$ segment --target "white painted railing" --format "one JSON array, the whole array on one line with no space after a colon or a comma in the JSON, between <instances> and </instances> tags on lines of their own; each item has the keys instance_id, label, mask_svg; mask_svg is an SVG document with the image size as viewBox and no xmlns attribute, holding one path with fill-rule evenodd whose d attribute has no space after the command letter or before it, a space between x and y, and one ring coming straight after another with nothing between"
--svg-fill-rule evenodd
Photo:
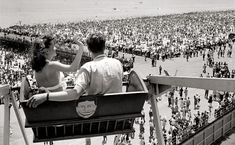
<instances>
[{"instance_id":1,"label":"white painted railing","mask_svg":"<svg viewBox=\"0 0 235 145\"><path fill-rule=\"evenodd\" d=\"M190 137L185 141L180 144L183 145L210 145L219 139L224 136L231 131L231 129L235 127L235 109L233 109L233 110L222 116L213 122L206 126L206 127L199 131L195 134Z\"/></svg>"}]
</instances>

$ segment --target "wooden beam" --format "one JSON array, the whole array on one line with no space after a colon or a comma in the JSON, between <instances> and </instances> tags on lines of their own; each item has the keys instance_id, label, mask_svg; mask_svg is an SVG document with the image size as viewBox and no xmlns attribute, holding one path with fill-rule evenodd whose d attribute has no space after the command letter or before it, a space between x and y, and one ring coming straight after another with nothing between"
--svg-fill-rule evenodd
<instances>
[{"instance_id":1,"label":"wooden beam","mask_svg":"<svg viewBox=\"0 0 235 145\"><path fill-rule=\"evenodd\" d=\"M151 105L153 113L153 119L154 119L153 121L155 128L156 131L155 131L158 142L159 145L165 145L165 144L162 131L162 127L160 117L159 111L156 99L156 96L154 95L152 95L150 99L151 103ZM156 90L156 94L159 94L158 86L157 84ZM153 87L152 90L154 90Z\"/></svg>"},{"instance_id":2,"label":"wooden beam","mask_svg":"<svg viewBox=\"0 0 235 145\"><path fill-rule=\"evenodd\" d=\"M235 79L229 78L210 78L192 77L184 77L176 76L178 77L166 76L151 76L149 77L150 83L157 84L161 84L174 86L178 86L195 88L202 89L213 90L226 91L235 92Z\"/></svg>"},{"instance_id":3,"label":"wooden beam","mask_svg":"<svg viewBox=\"0 0 235 145\"><path fill-rule=\"evenodd\" d=\"M17 103L15 98L16 98L14 94L13 93L12 91L11 98L12 101L11 101L16 115L20 128L22 134L26 145L29 145L29 141L28 141L25 129L23 123L19 110L17 106Z\"/></svg>"},{"instance_id":4,"label":"wooden beam","mask_svg":"<svg viewBox=\"0 0 235 145\"><path fill-rule=\"evenodd\" d=\"M9 85L0 85L0 96L4 96L9 94L10 90L10 89Z\"/></svg>"},{"instance_id":5,"label":"wooden beam","mask_svg":"<svg viewBox=\"0 0 235 145\"><path fill-rule=\"evenodd\" d=\"M160 96L165 93L173 89L175 87L173 87L169 85L168 85L159 84L155 86L158 86L159 93L155 95L157 95Z\"/></svg>"},{"instance_id":6,"label":"wooden beam","mask_svg":"<svg viewBox=\"0 0 235 145\"><path fill-rule=\"evenodd\" d=\"M9 108L10 102L10 97L4 97L4 125L3 140L3 145L9 145L10 141L10 106ZM9 93L9 90L8 91Z\"/></svg>"}]
</instances>

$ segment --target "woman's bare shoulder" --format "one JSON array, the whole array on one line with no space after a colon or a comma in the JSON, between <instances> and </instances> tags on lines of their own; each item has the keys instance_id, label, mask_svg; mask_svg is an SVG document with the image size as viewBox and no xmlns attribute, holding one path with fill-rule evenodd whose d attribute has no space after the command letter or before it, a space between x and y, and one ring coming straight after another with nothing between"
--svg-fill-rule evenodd
<instances>
[{"instance_id":1,"label":"woman's bare shoulder","mask_svg":"<svg viewBox=\"0 0 235 145\"><path fill-rule=\"evenodd\" d=\"M50 68L54 68L62 64L58 61L49 61L47 66Z\"/></svg>"}]
</instances>

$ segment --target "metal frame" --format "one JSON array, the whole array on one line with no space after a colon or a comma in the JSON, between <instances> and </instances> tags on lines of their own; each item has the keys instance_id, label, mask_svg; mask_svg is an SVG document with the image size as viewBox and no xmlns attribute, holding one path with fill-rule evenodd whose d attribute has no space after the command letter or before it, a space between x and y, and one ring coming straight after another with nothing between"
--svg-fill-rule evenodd
<instances>
[{"instance_id":1,"label":"metal frame","mask_svg":"<svg viewBox=\"0 0 235 145\"><path fill-rule=\"evenodd\" d=\"M20 127L21 132L25 141L25 144L28 145L29 145L29 142L27 138L25 130L23 124L23 122L18 109L17 107L16 100L14 95L15 94L11 92L11 87L10 89L9 85L0 85L0 96L3 96L4 98L4 132L3 141L3 145L9 145L10 131L10 107L9 109L10 102L12 103L14 110L15 113Z\"/></svg>"},{"instance_id":2,"label":"metal frame","mask_svg":"<svg viewBox=\"0 0 235 145\"><path fill-rule=\"evenodd\" d=\"M160 95L165 92L170 90L173 87L177 86L194 88L212 90L235 92L235 79L225 78L208 78L190 77L186 77L158 76L149 76L148 81L151 86L150 89L150 94L152 95L151 100L151 104L153 112L154 122L155 127L156 131L156 135L159 145L165 145L163 138L163 136L160 119L158 106L157 105L156 99L155 97Z\"/></svg>"}]
</instances>

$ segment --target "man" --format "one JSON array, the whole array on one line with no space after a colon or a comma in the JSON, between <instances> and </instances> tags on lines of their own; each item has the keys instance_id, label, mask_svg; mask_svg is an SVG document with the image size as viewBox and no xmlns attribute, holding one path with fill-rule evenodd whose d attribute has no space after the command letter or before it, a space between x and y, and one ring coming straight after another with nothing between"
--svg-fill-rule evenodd
<instances>
[{"instance_id":1,"label":"man","mask_svg":"<svg viewBox=\"0 0 235 145\"><path fill-rule=\"evenodd\" d=\"M207 67L205 63L203 66L203 71L204 75L206 73L206 69Z\"/></svg>"},{"instance_id":2,"label":"man","mask_svg":"<svg viewBox=\"0 0 235 145\"><path fill-rule=\"evenodd\" d=\"M147 60L148 54L147 50L144 55L145 59L146 62Z\"/></svg>"},{"instance_id":3,"label":"man","mask_svg":"<svg viewBox=\"0 0 235 145\"><path fill-rule=\"evenodd\" d=\"M76 100L80 98L80 96L84 94L85 91L89 95L99 94L112 93L122 92L122 82L123 72L121 62L116 59L106 57L104 53L105 47L105 39L103 35L99 33L95 33L88 36L87 40L86 40L89 50L92 54L93 60L83 65L78 72L75 82L75 86L74 89L64 91L39 94L32 96L27 103L28 106L35 108L40 104L46 101L65 101Z\"/></svg>"},{"instance_id":4,"label":"man","mask_svg":"<svg viewBox=\"0 0 235 145\"><path fill-rule=\"evenodd\" d=\"M187 86L184 91L185 96L185 100L186 99L188 95L188 91Z\"/></svg>"},{"instance_id":5,"label":"man","mask_svg":"<svg viewBox=\"0 0 235 145\"><path fill-rule=\"evenodd\" d=\"M166 126L167 120L165 115L161 120L162 122L163 131L166 131Z\"/></svg>"},{"instance_id":6,"label":"man","mask_svg":"<svg viewBox=\"0 0 235 145\"><path fill-rule=\"evenodd\" d=\"M205 51L203 54L203 61L205 61Z\"/></svg>"},{"instance_id":7,"label":"man","mask_svg":"<svg viewBox=\"0 0 235 145\"><path fill-rule=\"evenodd\" d=\"M159 75L161 75L162 70L162 66L160 64L159 69Z\"/></svg>"},{"instance_id":8,"label":"man","mask_svg":"<svg viewBox=\"0 0 235 145\"><path fill-rule=\"evenodd\" d=\"M133 64L135 61L135 56L133 52L132 54L132 58Z\"/></svg>"},{"instance_id":9,"label":"man","mask_svg":"<svg viewBox=\"0 0 235 145\"><path fill-rule=\"evenodd\" d=\"M183 88L181 87L179 91L179 94L182 99L183 93Z\"/></svg>"}]
</instances>

